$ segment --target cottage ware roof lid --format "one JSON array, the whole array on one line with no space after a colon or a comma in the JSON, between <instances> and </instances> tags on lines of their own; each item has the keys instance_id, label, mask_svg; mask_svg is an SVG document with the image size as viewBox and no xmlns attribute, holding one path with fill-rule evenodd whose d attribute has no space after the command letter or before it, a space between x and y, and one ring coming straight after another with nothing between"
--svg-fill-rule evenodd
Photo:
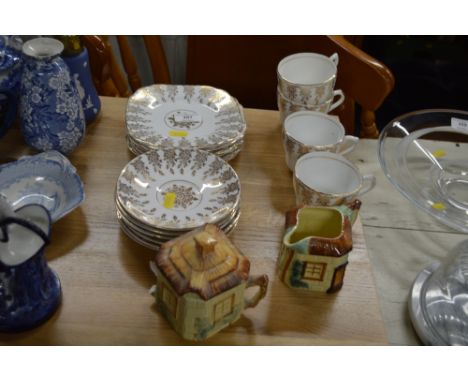
<instances>
[{"instance_id":1,"label":"cottage ware roof lid","mask_svg":"<svg viewBox=\"0 0 468 382\"><path fill-rule=\"evenodd\" d=\"M216 225L208 224L203 227L188 233L164 244L156 257L156 263L159 269L169 281L177 294L182 295L190 292L197 293L202 299L207 300L223 292L236 286L249 277L250 262L230 241L224 233Z\"/></svg>"}]
</instances>

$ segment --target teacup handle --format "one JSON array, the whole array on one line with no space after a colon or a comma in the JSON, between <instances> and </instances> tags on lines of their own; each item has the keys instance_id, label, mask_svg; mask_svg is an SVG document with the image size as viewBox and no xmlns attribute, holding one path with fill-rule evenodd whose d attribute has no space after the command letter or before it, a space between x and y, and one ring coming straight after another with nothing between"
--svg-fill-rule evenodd
<instances>
[{"instance_id":1,"label":"teacup handle","mask_svg":"<svg viewBox=\"0 0 468 382\"><path fill-rule=\"evenodd\" d=\"M348 135L346 135L340 147L340 149L339 153L342 155L348 154L350 152L354 150L356 146L359 141L359 138L354 136Z\"/></svg>"},{"instance_id":2,"label":"teacup handle","mask_svg":"<svg viewBox=\"0 0 468 382\"><path fill-rule=\"evenodd\" d=\"M332 104L329 109L329 112L334 110L335 109L343 103L345 98L344 93L342 92L343 91L339 89L333 91L333 97L334 99L337 95L339 97L337 101Z\"/></svg>"},{"instance_id":3,"label":"teacup handle","mask_svg":"<svg viewBox=\"0 0 468 382\"><path fill-rule=\"evenodd\" d=\"M339 61L339 57L337 53L333 53L329 58L331 59L336 66L338 66Z\"/></svg>"},{"instance_id":4,"label":"teacup handle","mask_svg":"<svg viewBox=\"0 0 468 382\"><path fill-rule=\"evenodd\" d=\"M250 308L254 307L258 304L260 300L264 298L266 294L269 280L267 275L261 275L259 276L250 276L247 282L246 289L253 286L258 286L259 290L254 296L249 299L246 298L244 301L244 308Z\"/></svg>"},{"instance_id":5,"label":"teacup handle","mask_svg":"<svg viewBox=\"0 0 468 382\"><path fill-rule=\"evenodd\" d=\"M363 176L363 186L359 191L357 195L358 196L360 196L368 192L373 189L376 184L376 179L374 175L370 174Z\"/></svg>"}]
</instances>

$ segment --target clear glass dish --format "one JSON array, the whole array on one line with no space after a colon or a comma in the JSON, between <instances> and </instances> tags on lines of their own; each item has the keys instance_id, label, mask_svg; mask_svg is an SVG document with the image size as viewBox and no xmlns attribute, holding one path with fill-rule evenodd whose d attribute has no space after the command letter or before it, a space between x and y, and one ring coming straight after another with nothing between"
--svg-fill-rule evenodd
<instances>
[{"instance_id":1,"label":"clear glass dish","mask_svg":"<svg viewBox=\"0 0 468 382\"><path fill-rule=\"evenodd\" d=\"M422 270L415 280L410 293L409 306L410 316L415 330L424 343L428 345L468 345L468 240L465 240L452 249L443 263L435 263Z\"/></svg>"},{"instance_id":2,"label":"clear glass dish","mask_svg":"<svg viewBox=\"0 0 468 382\"><path fill-rule=\"evenodd\" d=\"M441 110L425 110L409 113L392 120L382 131L379 138L379 160L385 174L393 185L408 199L414 204L445 224L457 230L468 233L468 151L464 145L457 145L455 141L466 141L468 134L468 112L453 110ZM440 143L448 137L454 144Z\"/></svg>"}]
</instances>

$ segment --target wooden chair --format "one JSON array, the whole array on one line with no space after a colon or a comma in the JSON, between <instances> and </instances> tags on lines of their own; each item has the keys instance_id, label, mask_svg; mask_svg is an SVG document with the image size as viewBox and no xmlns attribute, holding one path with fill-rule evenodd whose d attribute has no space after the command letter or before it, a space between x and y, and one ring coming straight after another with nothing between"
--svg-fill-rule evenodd
<instances>
[{"instance_id":1,"label":"wooden chair","mask_svg":"<svg viewBox=\"0 0 468 382\"><path fill-rule=\"evenodd\" d=\"M337 51L339 58L338 72L336 88L342 89L346 96L346 100L341 107L335 110L349 135L355 132L355 103L361 106L361 137L378 137L378 130L375 123L375 112L380 106L394 87L394 78L390 70L381 63L365 53L341 36L188 36L187 84L206 84L225 89L247 107L270 109L277 109L276 98L276 66L283 57L298 52L309 51L330 55Z\"/></svg>"},{"instance_id":2,"label":"wooden chair","mask_svg":"<svg viewBox=\"0 0 468 382\"><path fill-rule=\"evenodd\" d=\"M128 42L127 37L123 36L117 36L117 40L119 47L120 55L125 72L123 72L117 60L113 49L106 36L101 36L93 35L91 36L81 36L82 40L88 51L90 59L90 65L94 83L98 92L100 95L116 97L128 97L135 91L142 86L137 64ZM169 71L160 36L143 36L144 43L151 67L153 79L154 83L171 83Z\"/></svg>"}]
</instances>

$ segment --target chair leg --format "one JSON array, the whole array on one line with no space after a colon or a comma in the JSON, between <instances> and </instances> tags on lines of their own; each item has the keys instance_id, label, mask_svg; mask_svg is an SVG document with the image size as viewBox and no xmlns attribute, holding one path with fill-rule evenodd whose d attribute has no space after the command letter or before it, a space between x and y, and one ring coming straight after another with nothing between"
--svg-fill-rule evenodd
<instances>
[{"instance_id":1,"label":"chair leg","mask_svg":"<svg viewBox=\"0 0 468 382\"><path fill-rule=\"evenodd\" d=\"M375 121L375 114L373 111L367 110L362 110L361 115L361 125L362 123L361 136L363 138L378 138L379 134Z\"/></svg>"}]
</instances>

